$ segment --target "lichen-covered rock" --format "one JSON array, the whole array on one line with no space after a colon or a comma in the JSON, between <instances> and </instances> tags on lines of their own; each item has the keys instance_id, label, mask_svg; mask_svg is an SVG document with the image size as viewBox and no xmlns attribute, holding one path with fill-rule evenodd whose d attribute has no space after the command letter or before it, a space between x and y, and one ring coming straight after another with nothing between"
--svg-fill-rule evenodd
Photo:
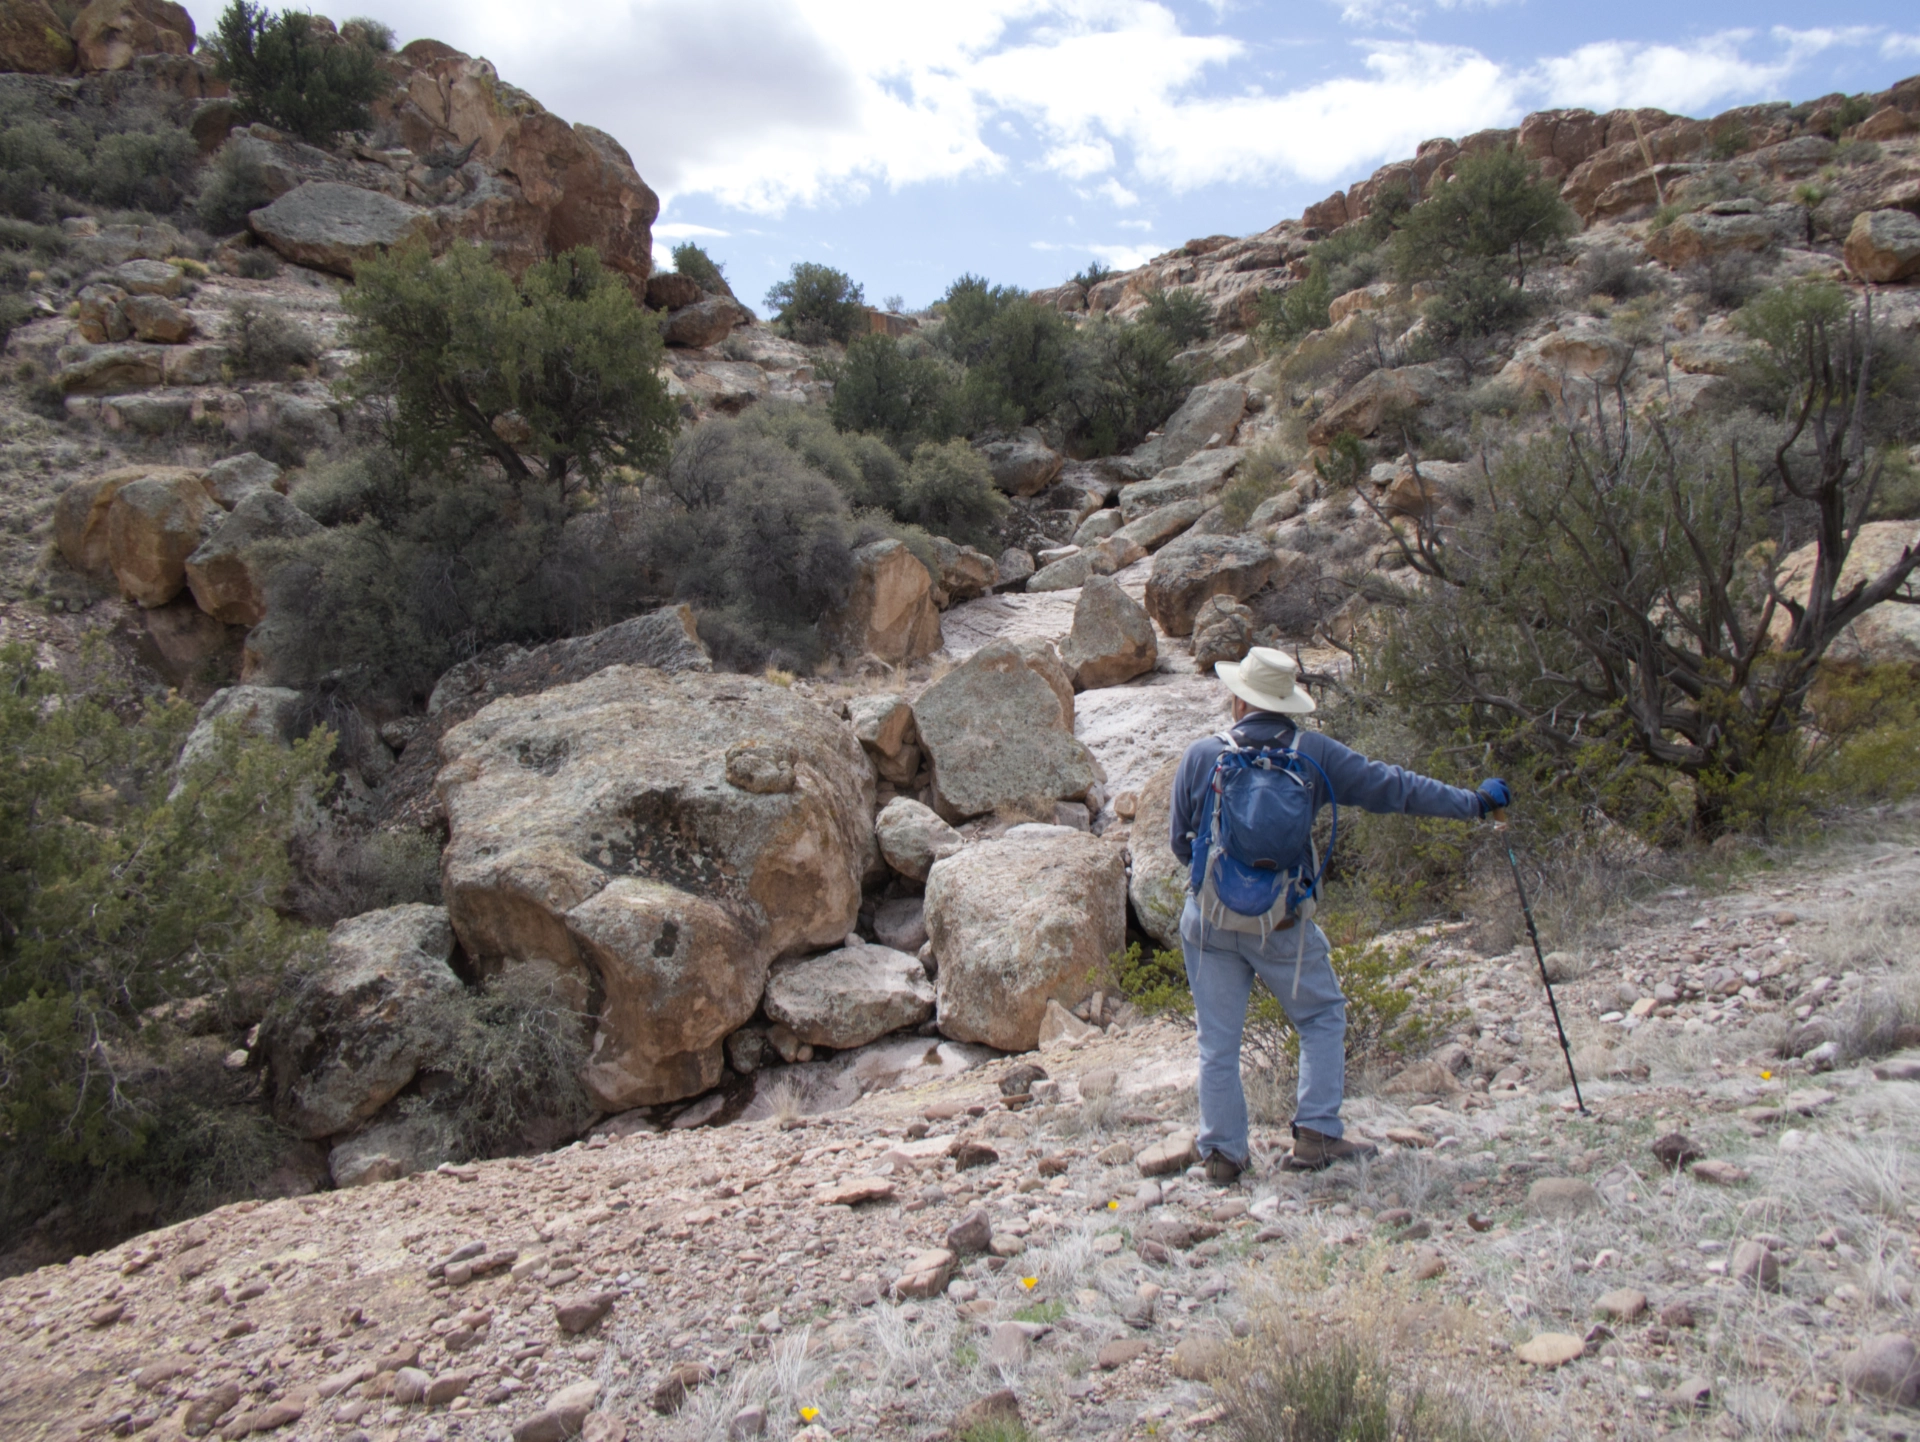
<instances>
[{"instance_id":1,"label":"lichen-covered rock","mask_svg":"<svg viewBox=\"0 0 1920 1442\"><path fill-rule=\"evenodd\" d=\"M1833 661L1912 664L1920 661L1920 607L1889 601L1865 611L1837 637L1827 652ZM1913 548L1920 548L1920 529L1911 520L1869 522L1860 527L1837 582L1841 592L1875 577ZM1802 605L1807 602L1818 545L1810 543L1789 554L1780 566L1777 582L1782 594ZM1783 610L1774 618L1772 636L1782 644L1791 632L1791 618Z\"/></svg>"},{"instance_id":2,"label":"lichen-covered rock","mask_svg":"<svg viewBox=\"0 0 1920 1442\"><path fill-rule=\"evenodd\" d=\"M248 216L249 229L288 261L352 278L358 266L410 240L430 237L434 219L427 210L381 192L339 182L309 180Z\"/></svg>"},{"instance_id":3,"label":"lichen-covered rock","mask_svg":"<svg viewBox=\"0 0 1920 1442\"><path fill-rule=\"evenodd\" d=\"M1880 284L1898 283L1920 275L1920 218L1904 210L1876 210L1862 213L1854 219L1844 246L1844 255L1848 268L1861 279Z\"/></svg>"},{"instance_id":4,"label":"lichen-covered rock","mask_svg":"<svg viewBox=\"0 0 1920 1442\"><path fill-rule=\"evenodd\" d=\"M1165 632L1173 637L1191 635L1200 606L1211 597L1224 594L1240 601L1260 590L1272 577L1276 564L1273 550L1267 543L1247 536L1188 533L1156 553L1145 593L1146 610Z\"/></svg>"},{"instance_id":5,"label":"lichen-covered rock","mask_svg":"<svg viewBox=\"0 0 1920 1442\"><path fill-rule=\"evenodd\" d=\"M1216 663L1241 661L1254 643L1255 623L1252 610L1229 595L1216 595L1204 602L1196 614L1193 632L1194 659L1196 668L1203 674L1211 674Z\"/></svg>"},{"instance_id":6,"label":"lichen-covered rock","mask_svg":"<svg viewBox=\"0 0 1920 1442\"><path fill-rule=\"evenodd\" d=\"M844 707L856 737L872 759L880 777L896 785L910 783L919 768L921 759L911 707L898 695L880 694L851 698Z\"/></svg>"},{"instance_id":7,"label":"lichen-covered rock","mask_svg":"<svg viewBox=\"0 0 1920 1442\"><path fill-rule=\"evenodd\" d=\"M334 1186L341 1189L402 1179L454 1159L442 1126L432 1117L412 1117L380 1122L337 1143L329 1153L328 1164Z\"/></svg>"},{"instance_id":8,"label":"lichen-covered rock","mask_svg":"<svg viewBox=\"0 0 1920 1442\"><path fill-rule=\"evenodd\" d=\"M0 0L0 70L33 74L63 74L74 69L77 53L66 25L44 0Z\"/></svg>"},{"instance_id":9,"label":"lichen-covered rock","mask_svg":"<svg viewBox=\"0 0 1920 1442\"><path fill-rule=\"evenodd\" d=\"M941 646L940 616L932 598L932 580L926 568L902 542L885 539L859 548L854 554L857 570L854 587L845 605L821 621L822 630L836 651L852 657L871 655L892 665L929 655Z\"/></svg>"},{"instance_id":10,"label":"lichen-covered rock","mask_svg":"<svg viewBox=\"0 0 1920 1442\"><path fill-rule=\"evenodd\" d=\"M972 547L961 546L943 537L936 536L931 541L939 572L939 587L946 593L949 603L958 603L977 598L992 588L997 579L997 567L993 558Z\"/></svg>"},{"instance_id":11,"label":"lichen-covered rock","mask_svg":"<svg viewBox=\"0 0 1920 1442\"><path fill-rule=\"evenodd\" d=\"M199 472L178 469L152 472L117 487L107 513L107 555L122 594L144 607L159 607L174 599L187 586L186 560L202 543L215 518L222 514L206 493Z\"/></svg>"},{"instance_id":12,"label":"lichen-covered rock","mask_svg":"<svg viewBox=\"0 0 1920 1442\"><path fill-rule=\"evenodd\" d=\"M1010 495L1021 497L1033 496L1046 488L1060 474L1065 458L1048 446L1039 431L1029 428L1014 437L986 442L978 446L997 487Z\"/></svg>"},{"instance_id":13,"label":"lichen-covered rock","mask_svg":"<svg viewBox=\"0 0 1920 1442\"><path fill-rule=\"evenodd\" d=\"M599 996L598 1030L582 1080L600 1107L612 1111L694 1095L719 1081L723 1040L753 1015L772 959L841 943L857 920L871 833L874 771L844 723L802 695L754 678L684 672L675 676L622 664L553 690L497 700L443 737L438 782L451 833L442 866L447 910L464 949L484 972L537 961L557 965L578 1004ZM729 779L728 751L745 739L791 756L792 786L768 791L744 789Z\"/></svg>"},{"instance_id":14,"label":"lichen-covered rock","mask_svg":"<svg viewBox=\"0 0 1920 1442\"><path fill-rule=\"evenodd\" d=\"M1433 362L1393 369L1377 369L1362 379L1330 406L1308 429L1309 443L1324 446L1343 433L1364 437L1374 435L1390 412L1422 408L1442 396L1453 380L1453 370L1446 363Z\"/></svg>"},{"instance_id":15,"label":"lichen-covered rock","mask_svg":"<svg viewBox=\"0 0 1920 1442\"><path fill-rule=\"evenodd\" d=\"M266 541L293 539L318 532L322 527L286 497L268 488L252 490L185 561L186 580L199 608L227 624L256 626L266 616L264 557L258 548Z\"/></svg>"},{"instance_id":16,"label":"lichen-covered rock","mask_svg":"<svg viewBox=\"0 0 1920 1442\"><path fill-rule=\"evenodd\" d=\"M428 1014L442 998L459 994L463 987L449 966L454 940L444 907L405 905L368 913L339 923L330 931L325 962L294 998L287 1018L270 1029L266 1042L277 1116L300 1136L315 1139L339 1134L371 1118L413 1080L421 1065L432 1058L437 1044Z\"/></svg>"},{"instance_id":17,"label":"lichen-covered rock","mask_svg":"<svg viewBox=\"0 0 1920 1442\"><path fill-rule=\"evenodd\" d=\"M1037 1047L1049 1000L1071 1008L1088 997L1097 971L1125 945L1126 879L1121 853L1112 845L1068 827L1016 826L998 840L974 844L933 866L925 898L927 926L937 964L938 1020L943 1035L1013 1052Z\"/></svg>"},{"instance_id":18,"label":"lichen-covered rock","mask_svg":"<svg viewBox=\"0 0 1920 1442\"><path fill-rule=\"evenodd\" d=\"M186 9L170 0L93 0L73 20L72 35L80 71L90 72L125 70L138 57L152 55L190 56L195 42L195 24Z\"/></svg>"},{"instance_id":19,"label":"lichen-covered rock","mask_svg":"<svg viewBox=\"0 0 1920 1442\"><path fill-rule=\"evenodd\" d=\"M210 496L229 513L250 493L263 489L279 489L284 472L280 466L251 451L216 462L205 473L205 486Z\"/></svg>"},{"instance_id":20,"label":"lichen-covered rock","mask_svg":"<svg viewBox=\"0 0 1920 1442\"><path fill-rule=\"evenodd\" d=\"M1140 474L1153 475L1176 465L1211 444L1231 444L1246 409L1247 393L1244 387L1228 379L1195 387L1184 402L1164 424L1159 435L1136 448L1132 458Z\"/></svg>"},{"instance_id":21,"label":"lichen-covered rock","mask_svg":"<svg viewBox=\"0 0 1920 1442\"><path fill-rule=\"evenodd\" d=\"M1061 648L1061 659L1076 692L1117 685L1152 670L1157 660L1157 642L1151 620L1143 607L1109 576L1091 576L1083 584L1075 609L1072 629Z\"/></svg>"},{"instance_id":22,"label":"lichen-covered rock","mask_svg":"<svg viewBox=\"0 0 1920 1442\"><path fill-rule=\"evenodd\" d=\"M689 348L707 348L718 344L737 327L751 322L754 318L751 312L729 296L705 296L668 313L662 328L663 337L668 345Z\"/></svg>"},{"instance_id":23,"label":"lichen-covered rock","mask_svg":"<svg viewBox=\"0 0 1920 1442\"><path fill-rule=\"evenodd\" d=\"M73 481L56 499L54 515L55 541L60 554L73 569L98 580L111 580L112 574L108 543L108 518L113 499L124 485L149 476L181 474L197 478L200 473L178 468L122 467L95 477Z\"/></svg>"},{"instance_id":24,"label":"lichen-covered rock","mask_svg":"<svg viewBox=\"0 0 1920 1442\"><path fill-rule=\"evenodd\" d=\"M802 1043L839 1050L862 1046L891 1031L918 1025L932 1015L936 993L917 957L882 945L846 946L821 955L775 962L769 974L762 1007L771 1020L787 1025Z\"/></svg>"},{"instance_id":25,"label":"lichen-covered rock","mask_svg":"<svg viewBox=\"0 0 1920 1442\"><path fill-rule=\"evenodd\" d=\"M1032 653L1009 641L994 641L976 651L968 660L926 690L913 705L916 725L933 774L936 809L955 818L994 812L1052 818L1054 801L1083 798L1096 779L1092 756L1072 735L1072 689L1059 660L1047 646L1044 654Z\"/></svg>"}]
</instances>

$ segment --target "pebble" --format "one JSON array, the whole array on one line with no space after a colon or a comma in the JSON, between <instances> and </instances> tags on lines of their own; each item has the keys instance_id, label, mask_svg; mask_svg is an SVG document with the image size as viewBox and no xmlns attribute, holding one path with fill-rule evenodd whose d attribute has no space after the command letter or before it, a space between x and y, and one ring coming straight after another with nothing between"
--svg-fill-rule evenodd
<instances>
[{"instance_id":1,"label":"pebble","mask_svg":"<svg viewBox=\"0 0 1920 1442\"><path fill-rule=\"evenodd\" d=\"M1606 1292L1596 1300L1595 1309L1600 1315L1614 1321L1631 1322L1641 1317L1648 1310L1648 1299L1644 1292L1629 1288L1621 1288Z\"/></svg>"},{"instance_id":2,"label":"pebble","mask_svg":"<svg viewBox=\"0 0 1920 1442\"><path fill-rule=\"evenodd\" d=\"M1534 1182L1528 1190L1527 1203L1530 1214L1551 1220L1570 1219L1601 1207L1600 1195L1593 1185L1579 1178L1561 1177L1547 1177Z\"/></svg>"},{"instance_id":3,"label":"pebble","mask_svg":"<svg viewBox=\"0 0 1920 1442\"><path fill-rule=\"evenodd\" d=\"M1840 1368L1842 1379L1849 1390L1859 1395L1908 1407L1920 1402L1920 1350L1912 1338L1900 1333L1889 1332L1874 1336L1843 1357Z\"/></svg>"},{"instance_id":4,"label":"pebble","mask_svg":"<svg viewBox=\"0 0 1920 1442\"><path fill-rule=\"evenodd\" d=\"M1585 1351L1585 1344L1581 1338L1570 1334L1548 1332L1539 1334L1514 1348L1514 1354L1518 1359L1531 1365L1547 1368L1558 1367L1579 1358Z\"/></svg>"}]
</instances>

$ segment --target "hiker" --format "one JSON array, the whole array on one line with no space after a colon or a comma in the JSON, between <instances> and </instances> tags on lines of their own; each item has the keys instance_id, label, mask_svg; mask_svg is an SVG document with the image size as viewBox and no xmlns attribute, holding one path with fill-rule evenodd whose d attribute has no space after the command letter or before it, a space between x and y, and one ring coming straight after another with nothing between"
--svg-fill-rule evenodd
<instances>
[{"instance_id":1,"label":"hiker","mask_svg":"<svg viewBox=\"0 0 1920 1442\"><path fill-rule=\"evenodd\" d=\"M1198 1029L1200 1131L1197 1142L1209 1180L1226 1186L1249 1164L1248 1120L1238 1061L1251 987L1256 974L1281 1003L1299 1037L1299 1077L1288 1169L1316 1171L1339 1161L1375 1156L1378 1149L1343 1137L1345 1000L1331 965L1329 940L1311 918L1313 893L1325 864L1312 853L1312 820L1330 801L1339 808L1473 820L1509 805L1511 790L1497 778L1469 791L1370 759L1294 721L1316 710L1313 698L1298 686L1295 660L1276 649L1255 646L1241 663L1218 662L1214 669L1233 697L1230 731L1195 742L1185 752L1172 789L1170 839L1173 853L1190 867L1190 887L1179 928ZM1274 837L1269 847L1281 860L1231 854L1256 834ZM1224 817L1238 825L1214 827L1215 795L1227 795Z\"/></svg>"}]
</instances>

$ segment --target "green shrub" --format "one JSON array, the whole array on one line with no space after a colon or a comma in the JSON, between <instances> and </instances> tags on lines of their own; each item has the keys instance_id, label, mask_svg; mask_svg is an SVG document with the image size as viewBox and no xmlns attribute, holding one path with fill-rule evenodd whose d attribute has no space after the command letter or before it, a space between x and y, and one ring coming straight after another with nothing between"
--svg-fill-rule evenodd
<instances>
[{"instance_id":1,"label":"green shrub","mask_svg":"<svg viewBox=\"0 0 1920 1442\"><path fill-rule=\"evenodd\" d=\"M1277 493L1294 469L1291 459L1276 444L1266 444L1257 448L1242 461L1233 480L1220 497L1225 517L1234 530L1242 530L1260 504Z\"/></svg>"},{"instance_id":2,"label":"green shrub","mask_svg":"<svg viewBox=\"0 0 1920 1442\"><path fill-rule=\"evenodd\" d=\"M311 14L288 10L276 15L248 0L232 0L202 45L213 57L216 74L230 83L244 119L263 122L319 146L330 145L341 131L364 130L372 124L370 103L384 94L391 84L366 31L359 40L340 38L314 28Z\"/></svg>"},{"instance_id":3,"label":"green shrub","mask_svg":"<svg viewBox=\"0 0 1920 1442\"><path fill-rule=\"evenodd\" d=\"M1170 292L1155 288L1147 293L1145 307L1138 319L1165 331L1177 349L1186 349L1209 337L1212 327L1212 311L1205 299L1192 289L1177 289Z\"/></svg>"},{"instance_id":4,"label":"green shrub","mask_svg":"<svg viewBox=\"0 0 1920 1442\"><path fill-rule=\"evenodd\" d=\"M176 699L150 707L132 725L94 699L72 694L26 647L0 649L0 740L10 760L0 779L0 1053L0 1212L11 1232L58 1199L82 1212L105 1205L117 1187L145 1186L167 1212L191 1200L195 1169L220 1160L246 1168L197 1178L201 1188L243 1187L256 1178L267 1132L219 1113L232 1088L219 1083L218 1056L266 1009L286 965L310 943L309 934L282 921L274 909L289 876L285 843L297 809L324 792L332 737L321 731L290 751L223 727L210 754L180 773L173 768L194 711Z\"/></svg>"},{"instance_id":5,"label":"green shrub","mask_svg":"<svg viewBox=\"0 0 1920 1442\"><path fill-rule=\"evenodd\" d=\"M815 408L797 404L766 403L750 408L739 420L741 430L778 441L810 467L833 482L853 509L879 511L898 516L907 475L907 462L878 436L843 432Z\"/></svg>"},{"instance_id":6,"label":"green shrub","mask_svg":"<svg viewBox=\"0 0 1920 1442\"><path fill-rule=\"evenodd\" d=\"M246 230L248 213L269 204L273 197L254 147L229 139L216 154L204 172L195 206L199 220L215 235L227 235Z\"/></svg>"},{"instance_id":7,"label":"green shrub","mask_svg":"<svg viewBox=\"0 0 1920 1442\"><path fill-rule=\"evenodd\" d=\"M271 279L281 274L283 268L278 257L268 246L253 246L243 251L235 265L236 273L243 278L261 280Z\"/></svg>"},{"instance_id":8,"label":"green shrub","mask_svg":"<svg viewBox=\"0 0 1920 1442\"><path fill-rule=\"evenodd\" d=\"M903 519L958 542L993 549L993 528L1004 518L1010 503L994 483L986 461L964 440L955 439L943 443L925 442L915 450L903 490L898 514Z\"/></svg>"},{"instance_id":9,"label":"green shrub","mask_svg":"<svg viewBox=\"0 0 1920 1442\"><path fill-rule=\"evenodd\" d=\"M966 371L958 397L960 427L969 435L1035 424L1056 414L1068 393L1075 342L1072 324L1057 311L1034 304L1019 288L992 285L978 276L964 275L950 286L944 300L945 317L935 343Z\"/></svg>"},{"instance_id":10,"label":"green shrub","mask_svg":"<svg viewBox=\"0 0 1920 1442\"><path fill-rule=\"evenodd\" d=\"M426 834L361 831L338 817L317 813L303 818L288 843L292 872L285 909L309 925L325 927L366 912L409 903L438 904L441 900L438 844Z\"/></svg>"},{"instance_id":11,"label":"green shrub","mask_svg":"<svg viewBox=\"0 0 1920 1442\"><path fill-rule=\"evenodd\" d=\"M595 490L612 471L643 471L664 461L678 417L657 370L663 350L657 322L637 305L628 286L586 246L531 266L516 283L481 246L460 245L436 262L424 246L408 246L361 267L347 298L346 344L358 353L352 379L358 395L392 407L389 435L405 465L450 473L491 464L518 487L542 482L562 497Z\"/></svg>"},{"instance_id":12,"label":"green shrub","mask_svg":"<svg viewBox=\"0 0 1920 1442\"><path fill-rule=\"evenodd\" d=\"M242 299L229 307L222 335L228 346L230 368L238 379L286 381L294 368L311 366L319 354L319 345L312 332L277 308Z\"/></svg>"},{"instance_id":13,"label":"green shrub","mask_svg":"<svg viewBox=\"0 0 1920 1442\"><path fill-rule=\"evenodd\" d=\"M1156 327L1101 320L1084 327L1075 338L1060 417L1069 446L1080 455L1104 455L1131 450L1169 418L1191 391L1191 384L1174 361L1174 344L1165 332Z\"/></svg>"},{"instance_id":14,"label":"green shrub","mask_svg":"<svg viewBox=\"0 0 1920 1442\"><path fill-rule=\"evenodd\" d=\"M197 145L186 131L146 104L82 101L49 114L41 113L19 97L0 107L0 213L40 222L74 211L79 203L171 213L184 201L200 158Z\"/></svg>"},{"instance_id":15,"label":"green shrub","mask_svg":"<svg viewBox=\"0 0 1920 1442\"><path fill-rule=\"evenodd\" d=\"M1314 467L1326 489L1335 492L1354 489L1369 475L1370 469L1364 444L1351 433L1341 432L1329 443L1327 456L1314 459Z\"/></svg>"},{"instance_id":16,"label":"green shrub","mask_svg":"<svg viewBox=\"0 0 1920 1442\"><path fill-rule=\"evenodd\" d=\"M795 262L788 277L769 288L764 302L775 313L774 323L781 333L811 346L830 340L846 343L869 329L862 287L843 272L819 263Z\"/></svg>"},{"instance_id":17,"label":"green shrub","mask_svg":"<svg viewBox=\"0 0 1920 1442\"><path fill-rule=\"evenodd\" d=\"M1070 283L1078 284L1089 290L1095 286L1113 277L1116 273L1114 268L1098 260L1094 260L1070 278Z\"/></svg>"},{"instance_id":18,"label":"green shrub","mask_svg":"<svg viewBox=\"0 0 1920 1442\"><path fill-rule=\"evenodd\" d=\"M1317 261L1312 263L1305 278L1286 289L1264 291L1260 297L1256 332L1264 349L1273 352L1297 341L1311 332L1324 329L1330 324L1329 305L1333 295L1326 264Z\"/></svg>"},{"instance_id":19,"label":"green shrub","mask_svg":"<svg viewBox=\"0 0 1920 1442\"><path fill-rule=\"evenodd\" d=\"M1829 135L1837 140L1848 130L1867 118L1873 112L1873 100L1865 94L1857 94L1845 98L1833 114L1829 126Z\"/></svg>"},{"instance_id":20,"label":"green shrub","mask_svg":"<svg viewBox=\"0 0 1920 1442\"><path fill-rule=\"evenodd\" d=\"M1601 294L1616 300L1624 300L1649 292L1655 285L1641 265L1638 256L1626 247L1609 245L1596 247L1587 253L1581 264L1582 283L1588 294Z\"/></svg>"},{"instance_id":21,"label":"green shrub","mask_svg":"<svg viewBox=\"0 0 1920 1442\"><path fill-rule=\"evenodd\" d=\"M361 16L350 18L340 28L341 37L348 42L361 44L376 54L386 55L395 51L396 37L393 27L375 18Z\"/></svg>"},{"instance_id":22,"label":"green shrub","mask_svg":"<svg viewBox=\"0 0 1920 1442\"><path fill-rule=\"evenodd\" d=\"M844 363L827 368L827 377L835 386L829 414L841 430L874 433L896 449L907 450L921 440L945 440L955 432L955 378L949 366L931 354L910 354L893 336L874 334L855 338L849 345Z\"/></svg>"},{"instance_id":23,"label":"green shrub","mask_svg":"<svg viewBox=\"0 0 1920 1442\"><path fill-rule=\"evenodd\" d=\"M727 283L722 265L712 259L700 244L689 241L671 247L675 270L695 281L708 293L732 297L733 293Z\"/></svg>"},{"instance_id":24,"label":"green shrub","mask_svg":"<svg viewBox=\"0 0 1920 1442\"><path fill-rule=\"evenodd\" d=\"M1409 211L1392 241L1392 258L1397 272L1404 281L1439 279L1444 283L1463 261L1496 263L1516 286L1524 286L1528 261L1578 228L1577 219L1559 196L1559 184L1538 174L1538 166L1517 150L1497 149L1462 156L1451 180Z\"/></svg>"},{"instance_id":25,"label":"green shrub","mask_svg":"<svg viewBox=\"0 0 1920 1442\"><path fill-rule=\"evenodd\" d=\"M1448 269L1441 280L1439 294L1429 301L1425 310L1428 332L1441 346L1456 346L1515 328L1531 309L1524 291L1511 280L1500 263L1484 258L1462 258Z\"/></svg>"}]
</instances>

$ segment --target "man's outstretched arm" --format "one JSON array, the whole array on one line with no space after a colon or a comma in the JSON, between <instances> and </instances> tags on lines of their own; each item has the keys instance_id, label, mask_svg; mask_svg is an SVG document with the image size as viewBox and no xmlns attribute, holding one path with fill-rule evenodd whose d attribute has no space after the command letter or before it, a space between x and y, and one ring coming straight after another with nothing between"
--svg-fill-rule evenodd
<instances>
[{"instance_id":1,"label":"man's outstretched arm","mask_svg":"<svg viewBox=\"0 0 1920 1442\"><path fill-rule=\"evenodd\" d=\"M1303 747L1325 768L1338 805L1373 812L1478 821L1492 809L1506 805L1511 796L1504 783L1489 781L1479 791L1455 787L1407 769L1372 760L1329 738L1316 736L1317 745Z\"/></svg>"}]
</instances>

